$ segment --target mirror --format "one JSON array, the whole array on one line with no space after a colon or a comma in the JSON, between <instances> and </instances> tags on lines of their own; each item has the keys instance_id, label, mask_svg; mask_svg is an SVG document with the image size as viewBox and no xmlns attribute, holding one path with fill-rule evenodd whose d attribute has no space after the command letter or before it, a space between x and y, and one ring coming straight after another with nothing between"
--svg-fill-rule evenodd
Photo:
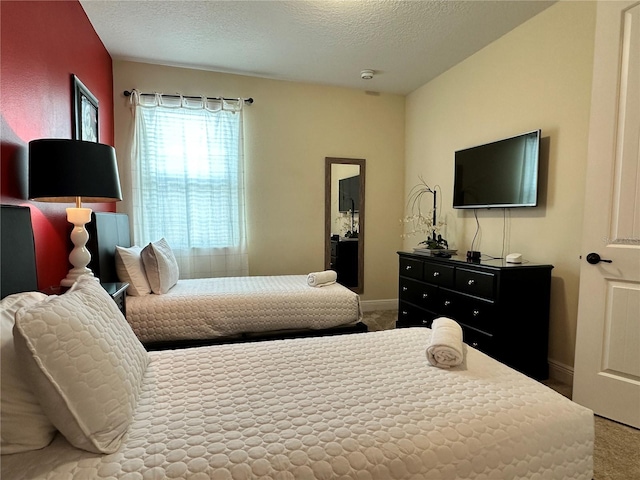
<instances>
[{"instance_id":1,"label":"mirror","mask_svg":"<svg viewBox=\"0 0 640 480\"><path fill-rule=\"evenodd\" d=\"M337 281L357 293L364 293L364 231L365 209L365 159L356 159L325 157L325 269L331 269L336 271L338 275Z\"/></svg>"}]
</instances>

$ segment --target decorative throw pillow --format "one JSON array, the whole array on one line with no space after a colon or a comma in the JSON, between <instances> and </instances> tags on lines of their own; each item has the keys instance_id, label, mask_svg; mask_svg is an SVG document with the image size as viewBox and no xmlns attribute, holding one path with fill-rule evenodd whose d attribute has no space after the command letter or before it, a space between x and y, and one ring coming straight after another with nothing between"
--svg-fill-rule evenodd
<instances>
[{"instance_id":1,"label":"decorative throw pillow","mask_svg":"<svg viewBox=\"0 0 640 480\"><path fill-rule=\"evenodd\" d=\"M18 358L26 367L28 380L46 415L71 444L81 449L97 453L113 453L119 448L123 436L129 428L140 391L143 378L149 360L146 352L113 300L92 276L81 276L67 293L56 297L51 297L30 308L23 308L17 312L14 330L14 342Z\"/></svg>"},{"instance_id":2,"label":"decorative throw pillow","mask_svg":"<svg viewBox=\"0 0 640 480\"><path fill-rule=\"evenodd\" d=\"M2 454L10 454L45 448L52 440L57 430L45 414L38 400L25 380L24 375L14 349L13 330L16 312L22 308L34 306L48 297L44 294L39 292L26 292L9 295L0 301L0 368L1 372L0 395L1 406L0 410L1 438L0 449Z\"/></svg>"},{"instance_id":3,"label":"decorative throw pillow","mask_svg":"<svg viewBox=\"0 0 640 480\"><path fill-rule=\"evenodd\" d=\"M143 296L151 293L151 289L145 273L144 267L141 256L142 247L138 246L126 247L116 246L115 261L116 272L118 277L121 282L129 283L127 294L133 296Z\"/></svg>"},{"instance_id":4,"label":"decorative throw pillow","mask_svg":"<svg viewBox=\"0 0 640 480\"><path fill-rule=\"evenodd\" d=\"M177 283L179 276L179 271L177 262L172 250L164 238L159 240L148 245L142 250L141 255L145 269L146 274L152 291L157 294L162 294L166 293Z\"/></svg>"}]
</instances>

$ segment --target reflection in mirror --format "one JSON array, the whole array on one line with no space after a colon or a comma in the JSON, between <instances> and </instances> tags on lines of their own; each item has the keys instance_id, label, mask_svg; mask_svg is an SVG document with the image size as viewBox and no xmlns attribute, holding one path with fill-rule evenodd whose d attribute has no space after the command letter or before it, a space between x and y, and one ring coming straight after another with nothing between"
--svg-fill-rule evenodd
<instances>
[{"instance_id":1,"label":"reflection in mirror","mask_svg":"<svg viewBox=\"0 0 640 480\"><path fill-rule=\"evenodd\" d=\"M338 282L357 293L363 293L364 285L364 251L365 159L354 159L326 157L325 162L325 268L335 270L338 275Z\"/></svg>"}]
</instances>

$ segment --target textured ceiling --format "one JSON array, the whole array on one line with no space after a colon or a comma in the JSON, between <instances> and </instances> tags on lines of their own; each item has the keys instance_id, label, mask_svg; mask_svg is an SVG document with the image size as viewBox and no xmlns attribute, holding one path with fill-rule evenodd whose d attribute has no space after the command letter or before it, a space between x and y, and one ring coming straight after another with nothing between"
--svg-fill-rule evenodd
<instances>
[{"instance_id":1,"label":"textured ceiling","mask_svg":"<svg viewBox=\"0 0 640 480\"><path fill-rule=\"evenodd\" d=\"M276 79L340 86L390 93L408 94L554 3L550 1L414 0L241 1L79 0L97 33L114 59L185 67ZM360 79L362 69L372 69L376 73L372 80Z\"/></svg>"}]
</instances>

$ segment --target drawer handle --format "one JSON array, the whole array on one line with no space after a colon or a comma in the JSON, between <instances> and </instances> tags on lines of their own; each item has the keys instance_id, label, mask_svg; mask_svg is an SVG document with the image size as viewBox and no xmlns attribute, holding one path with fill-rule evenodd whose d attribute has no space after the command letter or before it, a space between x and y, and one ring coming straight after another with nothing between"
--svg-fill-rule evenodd
<instances>
[{"instance_id":1,"label":"drawer handle","mask_svg":"<svg viewBox=\"0 0 640 480\"><path fill-rule=\"evenodd\" d=\"M471 345L472 347L477 348L478 346L478 342L472 342Z\"/></svg>"},{"instance_id":2,"label":"drawer handle","mask_svg":"<svg viewBox=\"0 0 640 480\"><path fill-rule=\"evenodd\" d=\"M407 270L411 270L412 266L410 265L408 265L404 268Z\"/></svg>"},{"instance_id":3,"label":"drawer handle","mask_svg":"<svg viewBox=\"0 0 640 480\"><path fill-rule=\"evenodd\" d=\"M467 282L469 286L471 286L475 284L475 280L471 279L469 280L467 281L469 282Z\"/></svg>"},{"instance_id":4,"label":"drawer handle","mask_svg":"<svg viewBox=\"0 0 640 480\"><path fill-rule=\"evenodd\" d=\"M403 292L405 292L409 289L405 286L403 286L402 289Z\"/></svg>"},{"instance_id":5,"label":"drawer handle","mask_svg":"<svg viewBox=\"0 0 640 480\"><path fill-rule=\"evenodd\" d=\"M475 317L479 316L480 312L479 310L475 309L472 311L472 315Z\"/></svg>"},{"instance_id":6,"label":"drawer handle","mask_svg":"<svg viewBox=\"0 0 640 480\"><path fill-rule=\"evenodd\" d=\"M403 310L402 313L403 317L404 316L408 315L408 312Z\"/></svg>"},{"instance_id":7,"label":"drawer handle","mask_svg":"<svg viewBox=\"0 0 640 480\"><path fill-rule=\"evenodd\" d=\"M444 304L445 307L450 305L452 303L448 300L446 300L445 299Z\"/></svg>"},{"instance_id":8,"label":"drawer handle","mask_svg":"<svg viewBox=\"0 0 640 480\"><path fill-rule=\"evenodd\" d=\"M428 297L428 293L423 293L422 296L423 299L427 299Z\"/></svg>"},{"instance_id":9,"label":"drawer handle","mask_svg":"<svg viewBox=\"0 0 640 480\"><path fill-rule=\"evenodd\" d=\"M426 325L430 322L427 320L423 319L422 322L422 324Z\"/></svg>"},{"instance_id":10,"label":"drawer handle","mask_svg":"<svg viewBox=\"0 0 640 480\"><path fill-rule=\"evenodd\" d=\"M434 272L433 275L433 277L438 277L440 274L440 272Z\"/></svg>"}]
</instances>

